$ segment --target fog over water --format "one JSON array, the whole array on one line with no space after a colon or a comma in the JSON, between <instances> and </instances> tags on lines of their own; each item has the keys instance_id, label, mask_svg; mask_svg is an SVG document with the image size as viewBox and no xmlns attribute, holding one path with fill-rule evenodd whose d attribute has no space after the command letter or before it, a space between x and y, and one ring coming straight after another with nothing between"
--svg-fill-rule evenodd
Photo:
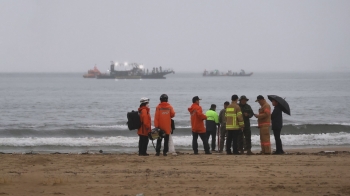
<instances>
[{"instance_id":1,"label":"fog over water","mask_svg":"<svg viewBox=\"0 0 350 196\"><path fill-rule=\"evenodd\" d=\"M286 1L208 1L204 0L184 1L165 1L157 0L145 1L123 0L117 1L107 0L103 1L81 0L65 1L19 0L17 1L0 1L0 72L85 72L96 64L101 71L107 71L110 61L143 63L148 69L154 66L174 69L178 72L201 72L205 69L209 70L218 69L222 71L244 69L248 72L302 72L306 71L337 72L350 71L350 1L344 0L334 1L316 0L304 1L300 0Z\"/></svg>"}]
</instances>

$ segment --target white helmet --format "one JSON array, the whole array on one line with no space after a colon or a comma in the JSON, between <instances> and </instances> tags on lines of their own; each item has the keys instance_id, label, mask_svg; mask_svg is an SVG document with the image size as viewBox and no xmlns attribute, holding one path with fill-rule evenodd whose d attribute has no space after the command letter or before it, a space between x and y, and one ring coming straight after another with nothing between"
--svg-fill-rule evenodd
<instances>
[{"instance_id":1,"label":"white helmet","mask_svg":"<svg viewBox=\"0 0 350 196\"><path fill-rule=\"evenodd\" d=\"M143 103L149 103L149 100L151 100L145 97L142 97L140 100L141 105Z\"/></svg>"}]
</instances>

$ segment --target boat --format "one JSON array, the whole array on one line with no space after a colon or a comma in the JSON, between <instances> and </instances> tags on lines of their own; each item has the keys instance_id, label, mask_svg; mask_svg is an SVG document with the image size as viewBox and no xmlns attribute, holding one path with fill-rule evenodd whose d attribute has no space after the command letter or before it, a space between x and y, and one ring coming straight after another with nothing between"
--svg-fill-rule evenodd
<instances>
[{"instance_id":1,"label":"boat","mask_svg":"<svg viewBox=\"0 0 350 196\"><path fill-rule=\"evenodd\" d=\"M254 73L253 72L247 73L242 69L239 73L235 72L232 72L230 69L229 71L225 73L221 72L219 72L219 70L210 71L210 72L206 70L203 72L203 76L225 76L234 77L238 76L236 77L243 76L250 76Z\"/></svg>"},{"instance_id":2,"label":"boat","mask_svg":"<svg viewBox=\"0 0 350 196\"><path fill-rule=\"evenodd\" d=\"M153 68L151 72L150 73L148 69L145 69L143 65L139 65L138 63L116 63L112 61L110 67L109 73L107 73L101 74L96 76L97 79L166 79L164 76L171 73L175 73L174 71L170 69L166 70L163 70L161 66L156 68ZM126 69L126 66L130 67L128 68L130 69ZM116 70L116 68L119 69L119 70ZM122 71L121 69L125 68Z\"/></svg>"},{"instance_id":3,"label":"boat","mask_svg":"<svg viewBox=\"0 0 350 196\"><path fill-rule=\"evenodd\" d=\"M95 78L99 75L101 75L101 73L96 66L96 64L93 69L88 70L88 73L83 75L84 78Z\"/></svg>"}]
</instances>

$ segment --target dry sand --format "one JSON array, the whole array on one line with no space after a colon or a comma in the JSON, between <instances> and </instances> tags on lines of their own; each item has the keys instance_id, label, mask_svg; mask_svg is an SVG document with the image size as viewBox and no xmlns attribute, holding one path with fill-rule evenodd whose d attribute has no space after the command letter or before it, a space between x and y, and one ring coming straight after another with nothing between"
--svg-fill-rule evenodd
<instances>
[{"instance_id":1,"label":"dry sand","mask_svg":"<svg viewBox=\"0 0 350 196\"><path fill-rule=\"evenodd\" d=\"M151 195L265 195L350 195L350 148L344 148L334 152L319 153L322 149L295 150L287 155L229 155L213 153L212 155L193 155L188 152L180 152L178 156L155 157L153 153L150 157L140 157L134 154L27 154L0 154L0 195L134 195L142 193L146 196Z\"/></svg>"}]
</instances>

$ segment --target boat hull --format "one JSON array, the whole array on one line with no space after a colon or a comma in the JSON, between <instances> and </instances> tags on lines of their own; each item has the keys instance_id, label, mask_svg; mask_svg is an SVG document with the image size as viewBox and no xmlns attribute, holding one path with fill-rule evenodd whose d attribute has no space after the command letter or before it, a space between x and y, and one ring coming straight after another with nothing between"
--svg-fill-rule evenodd
<instances>
[{"instance_id":1,"label":"boat hull","mask_svg":"<svg viewBox=\"0 0 350 196\"><path fill-rule=\"evenodd\" d=\"M254 73L252 72L248 74L234 74L230 75L224 74L226 75L215 75L207 74L203 74L204 77L248 77L252 75Z\"/></svg>"}]
</instances>

